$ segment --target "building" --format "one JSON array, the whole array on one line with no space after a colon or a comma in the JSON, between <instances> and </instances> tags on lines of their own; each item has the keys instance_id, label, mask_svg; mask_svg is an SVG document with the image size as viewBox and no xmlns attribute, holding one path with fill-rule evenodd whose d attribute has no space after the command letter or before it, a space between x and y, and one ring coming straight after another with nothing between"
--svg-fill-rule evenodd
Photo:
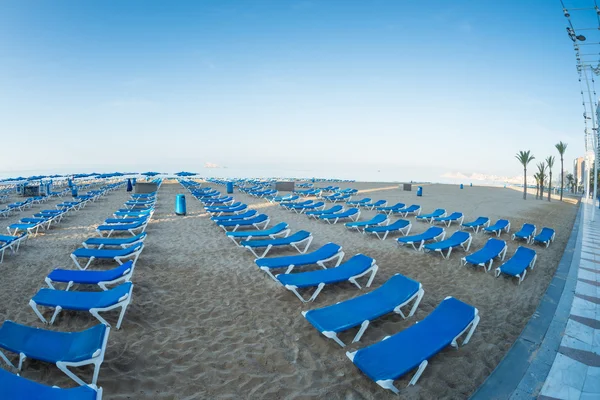
<instances>
[{"instance_id":1,"label":"building","mask_svg":"<svg viewBox=\"0 0 600 400\"><path fill-rule=\"evenodd\" d=\"M585 166L585 158L583 157L579 157L573 161L573 176L576 183L578 188L579 187L584 186Z\"/></svg>"}]
</instances>

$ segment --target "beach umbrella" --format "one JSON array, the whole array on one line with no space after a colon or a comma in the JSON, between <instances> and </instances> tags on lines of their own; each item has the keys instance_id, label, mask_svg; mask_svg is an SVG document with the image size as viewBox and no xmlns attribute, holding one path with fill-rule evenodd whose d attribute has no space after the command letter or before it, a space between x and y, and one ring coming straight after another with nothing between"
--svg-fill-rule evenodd
<instances>
[{"instance_id":1,"label":"beach umbrella","mask_svg":"<svg viewBox=\"0 0 600 400\"><path fill-rule=\"evenodd\" d=\"M161 174L158 172L143 172L145 173L141 173L141 175L150 176L155 176Z\"/></svg>"},{"instance_id":2,"label":"beach umbrella","mask_svg":"<svg viewBox=\"0 0 600 400\"><path fill-rule=\"evenodd\" d=\"M174 175L182 177L191 176L197 175L197 173L181 171L182 172L175 173Z\"/></svg>"},{"instance_id":3,"label":"beach umbrella","mask_svg":"<svg viewBox=\"0 0 600 400\"><path fill-rule=\"evenodd\" d=\"M133 189L131 179L128 179L127 184L127 192L131 192Z\"/></svg>"}]
</instances>

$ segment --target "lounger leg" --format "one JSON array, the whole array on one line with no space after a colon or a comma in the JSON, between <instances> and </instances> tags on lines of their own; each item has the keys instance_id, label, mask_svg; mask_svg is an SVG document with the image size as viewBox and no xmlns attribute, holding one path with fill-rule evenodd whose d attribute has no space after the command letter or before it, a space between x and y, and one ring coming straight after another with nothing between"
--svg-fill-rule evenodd
<instances>
[{"instance_id":1,"label":"lounger leg","mask_svg":"<svg viewBox=\"0 0 600 400\"><path fill-rule=\"evenodd\" d=\"M306 302L310 302L314 301L323 288L324 288L325 284L326 283L320 283L315 291L311 297L310 297L308 301L304 301Z\"/></svg>"},{"instance_id":2,"label":"lounger leg","mask_svg":"<svg viewBox=\"0 0 600 400\"><path fill-rule=\"evenodd\" d=\"M424 295L424 291L422 288L417 292L417 296L412 308L408 316L408 317L412 317L416 311Z\"/></svg>"},{"instance_id":3,"label":"lounger leg","mask_svg":"<svg viewBox=\"0 0 600 400\"><path fill-rule=\"evenodd\" d=\"M57 306L49 323L49 325L53 325L54 322L59 313L62 311L62 307L61 306Z\"/></svg>"},{"instance_id":4,"label":"lounger leg","mask_svg":"<svg viewBox=\"0 0 600 400\"><path fill-rule=\"evenodd\" d=\"M354 343L358 342L366 330L369 325L370 321L366 320L361 324L361 326L359 330L355 336L352 342L353 343Z\"/></svg>"},{"instance_id":5,"label":"lounger leg","mask_svg":"<svg viewBox=\"0 0 600 400\"><path fill-rule=\"evenodd\" d=\"M48 322L43 316L37 307L37 304L32 300L30 300L29 304L32 308L34 312L40 319L44 324L47 324Z\"/></svg>"},{"instance_id":6,"label":"lounger leg","mask_svg":"<svg viewBox=\"0 0 600 400\"><path fill-rule=\"evenodd\" d=\"M10 361L2 351L0 351L0 359L1 359L8 365L14 368L16 368Z\"/></svg>"},{"instance_id":7,"label":"lounger leg","mask_svg":"<svg viewBox=\"0 0 600 400\"><path fill-rule=\"evenodd\" d=\"M342 347L344 347L346 346L339 338L335 332L329 331L325 331L321 333L328 338L332 339Z\"/></svg>"},{"instance_id":8,"label":"lounger leg","mask_svg":"<svg viewBox=\"0 0 600 400\"><path fill-rule=\"evenodd\" d=\"M408 386L415 385L423 372L427 366L428 365L428 361L426 360L424 360L419 366L417 371L413 376L408 385Z\"/></svg>"}]
</instances>

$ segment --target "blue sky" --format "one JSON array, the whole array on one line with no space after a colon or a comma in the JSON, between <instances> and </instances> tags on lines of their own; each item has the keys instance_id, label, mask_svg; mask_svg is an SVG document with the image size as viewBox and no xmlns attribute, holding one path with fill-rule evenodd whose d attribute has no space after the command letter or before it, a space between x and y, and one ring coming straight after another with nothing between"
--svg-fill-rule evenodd
<instances>
[{"instance_id":1,"label":"blue sky","mask_svg":"<svg viewBox=\"0 0 600 400\"><path fill-rule=\"evenodd\" d=\"M0 1L0 174L26 170L62 171L138 169L169 170L201 170L206 161L237 171L261 171L265 174L355 175L369 179L394 175L399 179L440 180L441 175L453 172L514 176L522 172L513 154L522 149L531 149L538 159L555 153L554 144L560 140L568 142L567 161L584 153L582 109L572 46L565 32L566 21L558 1L539 0L471 1L330 0L326 1L261 0L163 1L98 0Z\"/></svg>"}]
</instances>

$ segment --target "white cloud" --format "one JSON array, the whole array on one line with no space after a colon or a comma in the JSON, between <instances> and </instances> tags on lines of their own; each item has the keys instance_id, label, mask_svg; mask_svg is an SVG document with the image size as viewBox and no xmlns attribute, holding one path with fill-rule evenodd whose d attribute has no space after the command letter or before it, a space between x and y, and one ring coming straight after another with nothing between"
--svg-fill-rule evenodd
<instances>
[{"instance_id":1,"label":"white cloud","mask_svg":"<svg viewBox=\"0 0 600 400\"><path fill-rule=\"evenodd\" d=\"M214 169L217 168L221 168L220 166L214 163L210 162L206 162L204 166L206 168Z\"/></svg>"}]
</instances>

